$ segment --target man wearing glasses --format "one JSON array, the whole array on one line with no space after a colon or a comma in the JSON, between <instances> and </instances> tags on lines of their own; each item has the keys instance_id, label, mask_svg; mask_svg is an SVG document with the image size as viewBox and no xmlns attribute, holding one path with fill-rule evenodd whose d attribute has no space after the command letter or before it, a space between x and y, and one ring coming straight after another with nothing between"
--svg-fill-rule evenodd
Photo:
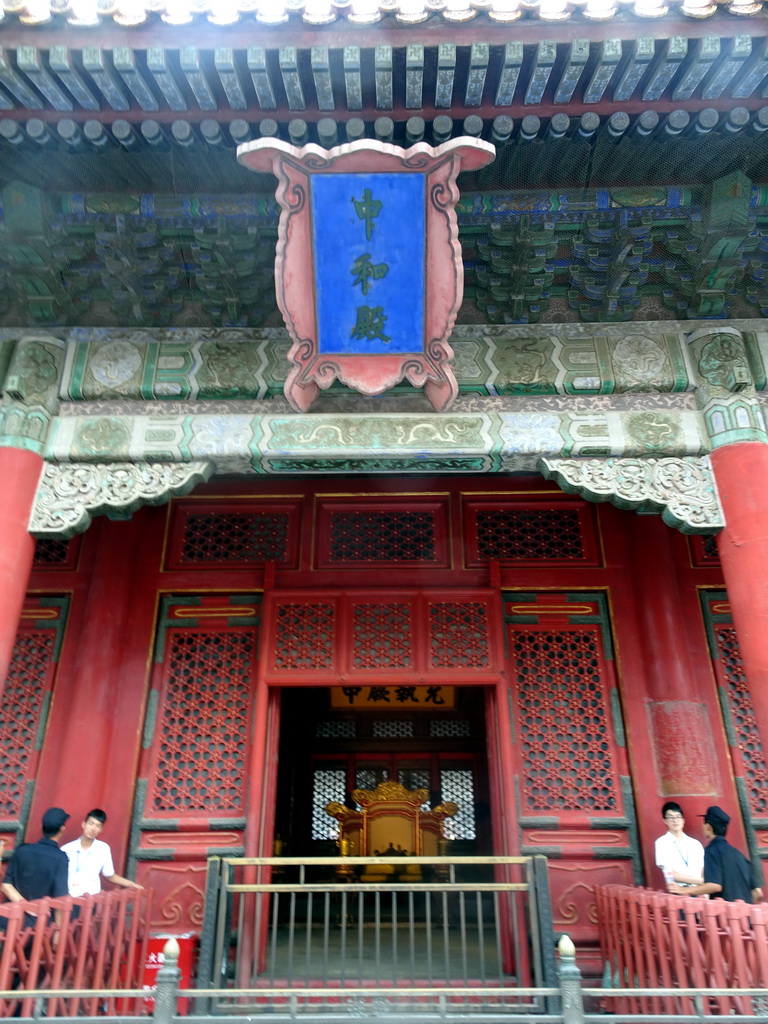
<instances>
[{"instance_id":1,"label":"man wearing glasses","mask_svg":"<svg viewBox=\"0 0 768 1024\"><path fill-rule=\"evenodd\" d=\"M677 802L666 802L662 808L662 816L667 827L667 832L655 841L655 862L662 870L667 886L674 884L683 887L698 885L703 882L704 848L700 842L684 833L684 817L682 809Z\"/></svg>"}]
</instances>

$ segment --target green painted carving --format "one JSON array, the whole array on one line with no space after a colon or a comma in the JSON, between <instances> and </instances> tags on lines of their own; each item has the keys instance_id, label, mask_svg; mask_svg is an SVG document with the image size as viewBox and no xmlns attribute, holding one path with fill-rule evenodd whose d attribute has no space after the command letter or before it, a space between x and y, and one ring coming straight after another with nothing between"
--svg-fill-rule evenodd
<instances>
[{"instance_id":1,"label":"green painted carving","mask_svg":"<svg viewBox=\"0 0 768 1024\"><path fill-rule=\"evenodd\" d=\"M102 459L106 456L113 458L129 458L129 445L131 433L129 424L119 418L106 417L93 420L89 419L76 426L71 453L74 458L90 460Z\"/></svg>"},{"instance_id":2,"label":"green painted carving","mask_svg":"<svg viewBox=\"0 0 768 1024\"><path fill-rule=\"evenodd\" d=\"M716 333L707 341L702 344L698 353L698 369L701 376L709 384L711 392L739 392L754 386L749 365L741 338L729 333Z\"/></svg>"},{"instance_id":3,"label":"green painted carving","mask_svg":"<svg viewBox=\"0 0 768 1024\"><path fill-rule=\"evenodd\" d=\"M552 220L534 224L529 216L525 214L513 225L491 224L488 238L475 240L476 254L484 264L476 267L470 283L475 283L474 297L478 308L487 314L490 323L536 323L548 305L549 290L554 279L551 263L557 253L558 241ZM464 255L466 261L472 262L472 251L466 251Z\"/></svg>"},{"instance_id":4,"label":"green painted carving","mask_svg":"<svg viewBox=\"0 0 768 1024\"><path fill-rule=\"evenodd\" d=\"M258 242L251 234L236 230L230 230L224 218L219 218L213 227L193 227L194 241L189 248L197 261L195 272L198 287L202 294L202 307L215 324L227 324L235 326L256 326L261 323L266 310L274 306L271 268L274 261L274 246L269 242Z\"/></svg>"},{"instance_id":5,"label":"green painted carving","mask_svg":"<svg viewBox=\"0 0 768 1024\"><path fill-rule=\"evenodd\" d=\"M21 403L7 401L0 405L0 447L12 447L32 451L42 456L45 447L52 418L48 411L40 407L28 407Z\"/></svg>"},{"instance_id":6,"label":"green painted carving","mask_svg":"<svg viewBox=\"0 0 768 1024\"><path fill-rule=\"evenodd\" d=\"M377 473L418 474L441 473L445 474L456 473L460 474L487 473L493 471L494 467L489 459L482 457L412 458L376 458L362 455L358 458L327 458L314 460L302 459L269 458L264 460L263 467L266 472L285 474L319 474Z\"/></svg>"},{"instance_id":7,"label":"green painted carving","mask_svg":"<svg viewBox=\"0 0 768 1024\"><path fill-rule=\"evenodd\" d=\"M46 464L37 491L29 526L30 533L37 537L67 538L86 530L93 516L105 514L113 518L129 518L132 513L144 505L162 505L175 496L185 494L212 475L213 467L204 461L182 465L133 464L85 465L80 464L62 465Z\"/></svg>"},{"instance_id":8,"label":"green painted carving","mask_svg":"<svg viewBox=\"0 0 768 1024\"><path fill-rule=\"evenodd\" d=\"M498 339L492 357L497 369L494 387L499 394L553 394L557 392L556 382L557 368L552 358L555 346L551 339L544 337L525 339Z\"/></svg>"},{"instance_id":9,"label":"green painted carving","mask_svg":"<svg viewBox=\"0 0 768 1024\"><path fill-rule=\"evenodd\" d=\"M59 408L59 381L64 358L64 343L50 335L21 332L22 336L4 345L3 352L7 368L3 385L4 402L0 407L0 446L21 448L42 454L52 420Z\"/></svg>"},{"instance_id":10,"label":"green painted carving","mask_svg":"<svg viewBox=\"0 0 768 1024\"><path fill-rule=\"evenodd\" d=\"M598 459L571 460L563 459L541 459L540 470L547 479L553 479L567 493L574 493L594 502L608 501L620 508L644 512L659 512L666 523L684 533L711 533L721 530L725 524L709 458L705 456L700 458Z\"/></svg>"},{"instance_id":11,"label":"green painted carving","mask_svg":"<svg viewBox=\"0 0 768 1024\"><path fill-rule=\"evenodd\" d=\"M683 442L679 419L677 416L659 411L653 411L627 415L625 426L628 437L635 442L642 453L647 454L656 454L673 452L680 449Z\"/></svg>"},{"instance_id":12,"label":"green painted carving","mask_svg":"<svg viewBox=\"0 0 768 1024\"><path fill-rule=\"evenodd\" d=\"M755 356L755 346L746 347L742 333L734 327L724 324L699 329L689 336L690 351L698 372L698 384L696 396L713 447L749 440L767 441L768 437L756 392L750 355Z\"/></svg>"},{"instance_id":13,"label":"green painted carving","mask_svg":"<svg viewBox=\"0 0 768 1024\"><path fill-rule=\"evenodd\" d=\"M14 400L25 403L43 405L53 411L57 408L57 393L60 370L63 359L63 344L52 339L40 340L28 336L18 341L11 360L4 386L5 393Z\"/></svg>"},{"instance_id":14,"label":"green painted carving","mask_svg":"<svg viewBox=\"0 0 768 1024\"><path fill-rule=\"evenodd\" d=\"M245 398L262 397L264 391L263 376L264 358L257 343L223 337L214 341L202 342L199 349L202 363L196 374L199 398Z\"/></svg>"},{"instance_id":15,"label":"green painted carving","mask_svg":"<svg viewBox=\"0 0 768 1024\"><path fill-rule=\"evenodd\" d=\"M612 392L614 388L613 369L604 340L596 336L584 336L578 337L569 337L563 344L558 354L558 359L564 372L560 381L562 391L566 394L603 394Z\"/></svg>"},{"instance_id":16,"label":"green painted carving","mask_svg":"<svg viewBox=\"0 0 768 1024\"><path fill-rule=\"evenodd\" d=\"M676 390L677 381L672 367L667 339L663 336L654 338L644 334L627 334L610 348L609 357L615 380L616 392L647 392Z\"/></svg>"},{"instance_id":17,"label":"green painted carving","mask_svg":"<svg viewBox=\"0 0 768 1024\"><path fill-rule=\"evenodd\" d=\"M273 416L266 427L266 454L278 454L283 450L299 453L303 450L315 450L321 452L348 448L372 452L387 450L405 452L409 449L447 451L458 448L486 450L488 443L489 424L486 417L445 415L437 416L429 415L337 416L317 414L282 418Z\"/></svg>"}]
</instances>

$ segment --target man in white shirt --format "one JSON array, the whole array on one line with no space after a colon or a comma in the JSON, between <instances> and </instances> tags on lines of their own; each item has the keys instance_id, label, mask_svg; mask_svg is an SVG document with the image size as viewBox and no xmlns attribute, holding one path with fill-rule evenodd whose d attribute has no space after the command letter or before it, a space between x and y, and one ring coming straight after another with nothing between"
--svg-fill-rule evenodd
<instances>
[{"instance_id":1,"label":"man in white shirt","mask_svg":"<svg viewBox=\"0 0 768 1024\"><path fill-rule=\"evenodd\" d=\"M101 876L113 884L123 887L141 889L139 884L115 873L109 845L97 838L106 822L106 814L101 808L90 810L82 824L82 837L66 844L61 848L69 860L68 882L70 895L77 896L100 893L101 889Z\"/></svg>"},{"instance_id":2,"label":"man in white shirt","mask_svg":"<svg viewBox=\"0 0 768 1024\"><path fill-rule=\"evenodd\" d=\"M682 809L678 803L668 802L662 806L662 816L667 827L667 832L655 841L655 861L662 871L667 885L674 883L681 885L698 885L703 882L704 848L699 841L686 835L684 831L684 817Z\"/></svg>"}]
</instances>

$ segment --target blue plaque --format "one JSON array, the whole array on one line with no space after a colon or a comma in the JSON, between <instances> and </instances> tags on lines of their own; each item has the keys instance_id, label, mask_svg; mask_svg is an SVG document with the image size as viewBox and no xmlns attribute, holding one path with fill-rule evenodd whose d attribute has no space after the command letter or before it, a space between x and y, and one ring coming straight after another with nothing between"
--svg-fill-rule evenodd
<instances>
[{"instance_id":1,"label":"blue plaque","mask_svg":"<svg viewBox=\"0 0 768 1024\"><path fill-rule=\"evenodd\" d=\"M322 354L368 353L372 354L421 352L423 346L425 261L425 175L416 174L333 174L311 176L312 234L315 260L318 351Z\"/></svg>"}]
</instances>

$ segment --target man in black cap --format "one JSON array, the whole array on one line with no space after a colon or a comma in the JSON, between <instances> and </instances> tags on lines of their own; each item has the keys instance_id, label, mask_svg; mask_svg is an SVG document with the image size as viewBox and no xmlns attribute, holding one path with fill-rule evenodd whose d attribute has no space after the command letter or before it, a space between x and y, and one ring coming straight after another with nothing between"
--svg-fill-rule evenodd
<instances>
[{"instance_id":1,"label":"man in black cap","mask_svg":"<svg viewBox=\"0 0 768 1024\"><path fill-rule=\"evenodd\" d=\"M751 863L743 854L729 843L725 837L731 817L717 805L712 805L703 816L703 833L709 841L705 849L704 864L704 882L698 885L684 886L673 884L668 886L669 891L682 895L705 895L730 901L741 900L750 904L762 898L763 892L758 886Z\"/></svg>"},{"instance_id":2,"label":"man in black cap","mask_svg":"<svg viewBox=\"0 0 768 1024\"><path fill-rule=\"evenodd\" d=\"M68 895L68 858L58 847L68 815L63 809L55 807L47 810L42 819L42 838L35 843L23 844L16 849L8 863L5 877L0 889L9 901L18 902L46 897L59 897Z\"/></svg>"}]
</instances>

